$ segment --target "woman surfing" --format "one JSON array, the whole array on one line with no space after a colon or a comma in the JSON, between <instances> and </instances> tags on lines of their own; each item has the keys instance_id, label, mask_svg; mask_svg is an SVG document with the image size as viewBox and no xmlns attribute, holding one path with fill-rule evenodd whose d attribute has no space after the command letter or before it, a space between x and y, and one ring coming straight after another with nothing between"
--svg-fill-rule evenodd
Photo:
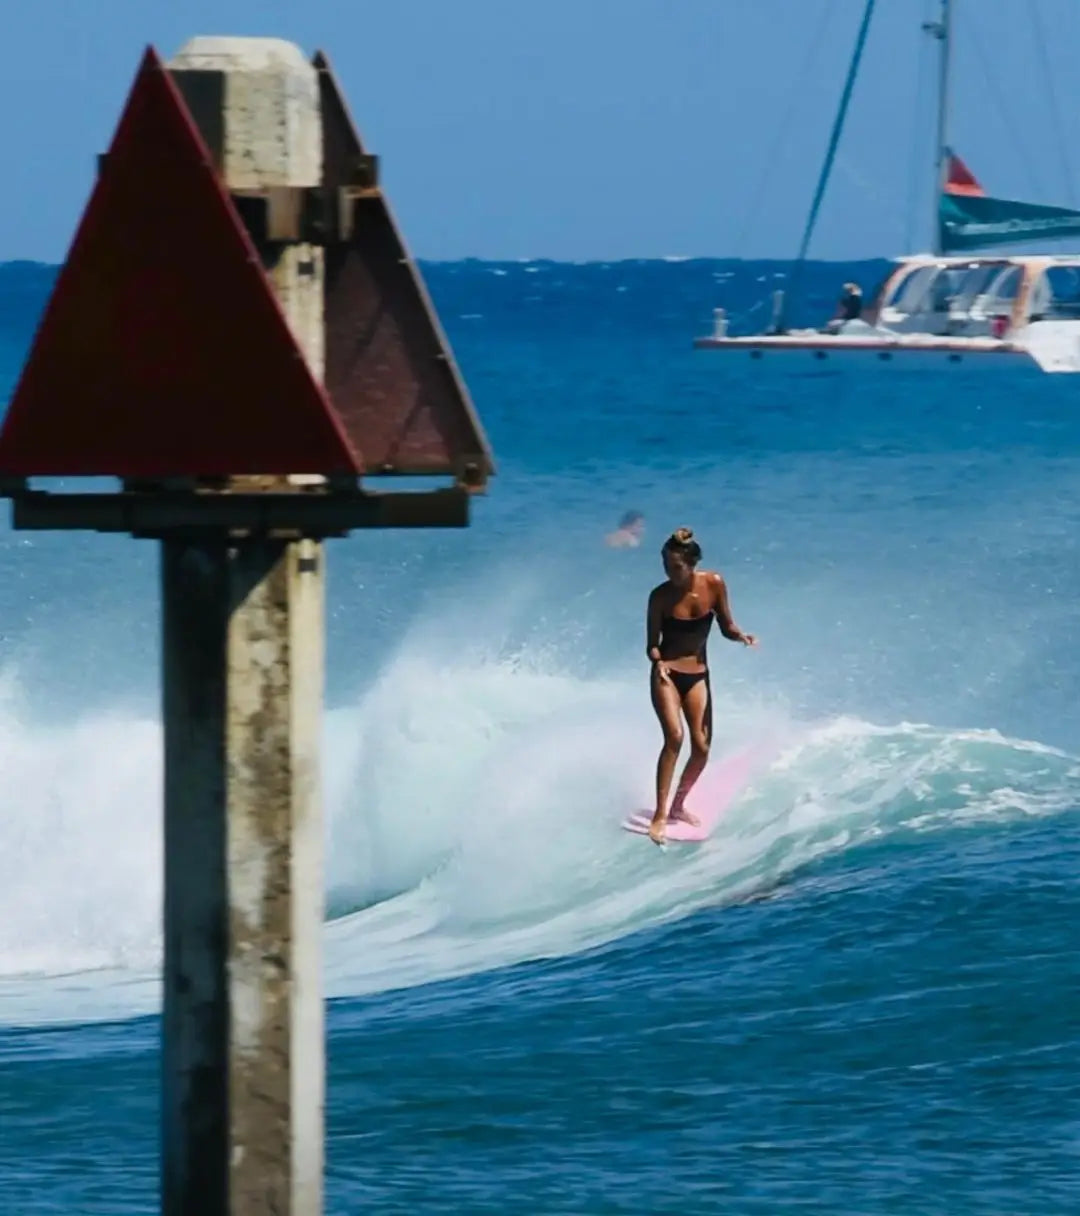
<instances>
[{"instance_id":1,"label":"woman surfing","mask_svg":"<svg viewBox=\"0 0 1080 1216\"><path fill-rule=\"evenodd\" d=\"M663 730L664 740L656 770L656 808L647 833L656 844L664 844L667 821L699 822L685 807L685 800L707 764L712 734L712 703L706 652L708 636L714 617L724 638L754 647L757 638L740 630L733 621L725 582L718 572L696 570L703 554L690 529L681 528L672 533L661 550L667 580L650 592L647 609L647 653L652 665L650 683L652 704ZM691 752L668 811L668 795L684 736L682 716L690 731Z\"/></svg>"}]
</instances>

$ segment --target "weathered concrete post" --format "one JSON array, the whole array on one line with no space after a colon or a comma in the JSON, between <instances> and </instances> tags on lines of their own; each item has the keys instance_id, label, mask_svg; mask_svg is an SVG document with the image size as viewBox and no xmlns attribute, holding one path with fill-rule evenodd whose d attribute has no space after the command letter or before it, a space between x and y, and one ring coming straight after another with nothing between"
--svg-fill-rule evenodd
<instances>
[{"instance_id":1,"label":"weathered concrete post","mask_svg":"<svg viewBox=\"0 0 1080 1216\"><path fill-rule=\"evenodd\" d=\"M486 438L378 180L377 161L362 146L325 56L307 64L296 47L272 40L195 39L167 66L148 48L0 430L0 493L11 498L16 529L94 529L159 540L162 546L165 851L162 1202L168 1216L317 1216L322 1207L324 1039L320 949L323 907L320 737L324 674L324 541L358 528L466 526L471 498L494 471ZM454 484L428 492L374 493L359 478L374 473L451 476ZM119 478L118 492L58 493L31 488L31 477Z\"/></svg>"},{"instance_id":2,"label":"weathered concrete post","mask_svg":"<svg viewBox=\"0 0 1080 1216\"><path fill-rule=\"evenodd\" d=\"M163 542L166 926L164 1008L163 1194L166 1216L269 1212L301 1214L321 1212L324 1086L321 957L323 824L319 783L324 656L324 561L319 541L248 538L230 545L214 539ZM167 65L187 96L212 99L192 112L205 134L217 130L224 183L231 192L315 188L321 183L322 142L317 73L293 45L265 39L196 38ZM323 250L295 240L262 250L269 278L302 353L320 383L323 376Z\"/></svg>"},{"instance_id":3,"label":"weathered concrete post","mask_svg":"<svg viewBox=\"0 0 1080 1216\"><path fill-rule=\"evenodd\" d=\"M312 542L164 542L163 547L165 786L165 937L163 1059L163 1195L166 1214L318 1213L323 1167L323 1027L320 964L322 819L319 797L319 733L322 700L322 578Z\"/></svg>"}]
</instances>

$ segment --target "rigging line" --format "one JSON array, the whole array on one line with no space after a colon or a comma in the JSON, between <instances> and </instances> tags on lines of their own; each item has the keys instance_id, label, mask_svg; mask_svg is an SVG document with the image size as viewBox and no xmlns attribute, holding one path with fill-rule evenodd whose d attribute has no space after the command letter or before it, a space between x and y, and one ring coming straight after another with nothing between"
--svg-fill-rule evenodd
<instances>
[{"instance_id":1,"label":"rigging line","mask_svg":"<svg viewBox=\"0 0 1080 1216\"><path fill-rule=\"evenodd\" d=\"M755 220L759 217L761 203L779 156L780 146L786 134L798 102L802 99L804 86L809 77L824 38L824 34L835 11L835 0L823 0L814 38L802 65L798 79L790 93L786 109L767 157L762 175L740 230L735 249L736 257L743 247Z\"/></svg>"},{"instance_id":2,"label":"rigging line","mask_svg":"<svg viewBox=\"0 0 1080 1216\"><path fill-rule=\"evenodd\" d=\"M834 167L869 201L875 204L883 215L894 214L903 220L903 207L893 192L881 188L879 175L871 176L863 172L859 163L838 150Z\"/></svg>"},{"instance_id":3,"label":"rigging line","mask_svg":"<svg viewBox=\"0 0 1080 1216\"><path fill-rule=\"evenodd\" d=\"M777 332L785 332L784 310L787 296L793 295L799 282L812 235L831 172L866 41L870 23L876 0L866 0L862 18L840 103L834 122L826 154L796 261L792 270L786 296L781 298L776 324Z\"/></svg>"},{"instance_id":4,"label":"rigging line","mask_svg":"<svg viewBox=\"0 0 1080 1216\"><path fill-rule=\"evenodd\" d=\"M1062 169L1065 180L1065 196L1067 201L1075 206L1076 200L1075 180L1068 151L1068 144L1065 138L1060 109L1054 84L1042 21L1039 12L1038 0L1031 0L1032 24L1035 39L1049 96L1052 116L1061 156Z\"/></svg>"},{"instance_id":5,"label":"rigging line","mask_svg":"<svg viewBox=\"0 0 1080 1216\"><path fill-rule=\"evenodd\" d=\"M990 95L994 102L1003 125L1007 129L1019 152L1032 187L1037 197L1044 197L1039 177L1029 153L1027 145L1016 126L1009 106L1003 101L978 34L978 21L968 21L965 32L970 35L970 41L976 52Z\"/></svg>"},{"instance_id":6,"label":"rigging line","mask_svg":"<svg viewBox=\"0 0 1080 1216\"><path fill-rule=\"evenodd\" d=\"M857 38L855 49L831 134L824 164L820 175L798 255L799 264L805 259L838 146L865 44L870 23L876 0L867 0Z\"/></svg>"}]
</instances>

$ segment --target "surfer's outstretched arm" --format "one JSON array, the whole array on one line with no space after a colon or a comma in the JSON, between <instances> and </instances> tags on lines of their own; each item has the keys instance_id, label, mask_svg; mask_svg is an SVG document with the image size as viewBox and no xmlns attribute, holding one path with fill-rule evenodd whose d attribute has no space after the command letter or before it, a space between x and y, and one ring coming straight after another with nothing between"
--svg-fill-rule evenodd
<instances>
[{"instance_id":1,"label":"surfer's outstretched arm","mask_svg":"<svg viewBox=\"0 0 1080 1216\"><path fill-rule=\"evenodd\" d=\"M755 646L758 642L754 635L743 632L734 622L730 606L726 583L719 573L710 574L714 597L714 613L722 635L728 640L740 642L748 646Z\"/></svg>"}]
</instances>

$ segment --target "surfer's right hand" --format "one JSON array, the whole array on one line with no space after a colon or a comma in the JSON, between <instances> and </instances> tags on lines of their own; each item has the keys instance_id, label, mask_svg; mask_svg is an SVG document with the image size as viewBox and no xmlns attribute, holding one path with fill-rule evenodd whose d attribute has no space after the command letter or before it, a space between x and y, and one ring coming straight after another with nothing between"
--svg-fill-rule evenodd
<instances>
[{"instance_id":1,"label":"surfer's right hand","mask_svg":"<svg viewBox=\"0 0 1080 1216\"><path fill-rule=\"evenodd\" d=\"M671 684L668 666L661 662L655 662L655 669L659 682L666 684Z\"/></svg>"}]
</instances>

